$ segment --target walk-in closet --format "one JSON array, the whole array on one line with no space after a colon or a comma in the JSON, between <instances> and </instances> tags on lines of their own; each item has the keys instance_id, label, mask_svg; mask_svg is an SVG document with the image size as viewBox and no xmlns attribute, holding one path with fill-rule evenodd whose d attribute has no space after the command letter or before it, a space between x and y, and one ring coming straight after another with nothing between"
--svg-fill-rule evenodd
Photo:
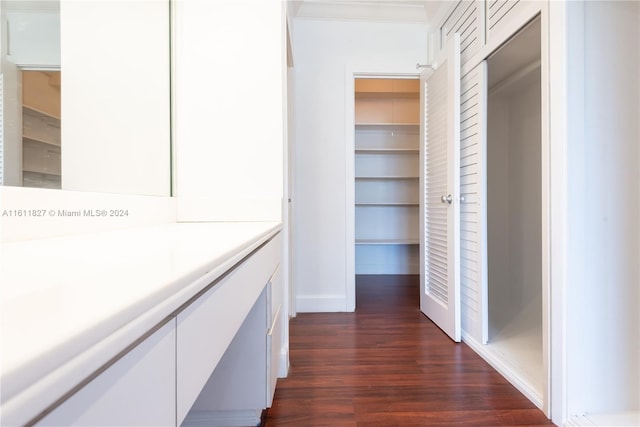
<instances>
[{"instance_id":1,"label":"walk-in closet","mask_svg":"<svg viewBox=\"0 0 640 427\"><path fill-rule=\"evenodd\" d=\"M61 110L60 71L32 71L27 70L21 71L22 83L22 183L23 187L61 188Z\"/></svg>"},{"instance_id":2,"label":"walk-in closet","mask_svg":"<svg viewBox=\"0 0 640 427\"><path fill-rule=\"evenodd\" d=\"M419 194L418 190L419 170L419 81L414 79L356 78L355 83L355 127L354 131L355 191L355 275L390 274L419 275Z\"/></svg>"},{"instance_id":3,"label":"walk-in closet","mask_svg":"<svg viewBox=\"0 0 640 427\"><path fill-rule=\"evenodd\" d=\"M486 170L487 200L486 209L487 231L488 305L488 347L490 352L512 370L531 391L542 398L546 376L543 365L542 250L542 235L541 110L541 78L540 19L536 18L487 59L488 80Z\"/></svg>"}]
</instances>

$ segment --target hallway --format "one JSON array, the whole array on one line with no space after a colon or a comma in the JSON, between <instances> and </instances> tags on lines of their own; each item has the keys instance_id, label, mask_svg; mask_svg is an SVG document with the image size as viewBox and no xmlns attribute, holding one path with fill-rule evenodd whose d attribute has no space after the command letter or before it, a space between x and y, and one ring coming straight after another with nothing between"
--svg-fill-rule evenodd
<instances>
[{"instance_id":1,"label":"hallway","mask_svg":"<svg viewBox=\"0 0 640 427\"><path fill-rule=\"evenodd\" d=\"M419 311L419 276L358 276L356 280L357 306L355 313L302 313L292 320L290 326L290 370L288 378L279 380L274 400L263 425L268 427L289 426L303 427L318 426L388 427L394 426L553 426L541 412L465 344L455 344Z\"/></svg>"}]
</instances>

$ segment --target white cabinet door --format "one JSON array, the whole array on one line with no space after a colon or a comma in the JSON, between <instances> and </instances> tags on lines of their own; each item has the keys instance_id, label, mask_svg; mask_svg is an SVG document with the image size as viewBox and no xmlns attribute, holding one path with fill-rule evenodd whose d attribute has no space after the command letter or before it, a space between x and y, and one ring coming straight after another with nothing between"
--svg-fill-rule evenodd
<instances>
[{"instance_id":1,"label":"white cabinet door","mask_svg":"<svg viewBox=\"0 0 640 427\"><path fill-rule=\"evenodd\" d=\"M176 421L175 378L175 319L162 327L72 396L39 422L36 425L43 426L175 426Z\"/></svg>"},{"instance_id":2,"label":"white cabinet door","mask_svg":"<svg viewBox=\"0 0 640 427\"><path fill-rule=\"evenodd\" d=\"M460 101L460 37L455 34L435 62L435 72L425 70L421 76L421 163L423 169L420 176L421 186L421 275L420 306L422 311L456 342L461 340L460 314L459 225Z\"/></svg>"}]
</instances>

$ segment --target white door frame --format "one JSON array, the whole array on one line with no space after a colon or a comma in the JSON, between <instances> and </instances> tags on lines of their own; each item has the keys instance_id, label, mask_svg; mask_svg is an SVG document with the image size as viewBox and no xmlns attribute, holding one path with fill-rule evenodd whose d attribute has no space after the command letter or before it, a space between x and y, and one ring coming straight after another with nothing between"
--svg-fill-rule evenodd
<instances>
[{"instance_id":1,"label":"white door frame","mask_svg":"<svg viewBox=\"0 0 640 427\"><path fill-rule=\"evenodd\" d=\"M415 67L382 67L371 64L346 64L345 69L345 151L346 155L345 174L345 243L346 247L345 266L345 296L345 311L350 312L355 311L355 187L355 156L354 152L355 146L355 78L394 78L419 79L420 74Z\"/></svg>"}]
</instances>

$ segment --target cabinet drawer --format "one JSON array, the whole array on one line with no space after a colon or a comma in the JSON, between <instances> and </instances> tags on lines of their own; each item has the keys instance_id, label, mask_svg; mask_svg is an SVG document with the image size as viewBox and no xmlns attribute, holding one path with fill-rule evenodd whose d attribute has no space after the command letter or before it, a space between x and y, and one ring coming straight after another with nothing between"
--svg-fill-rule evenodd
<instances>
[{"instance_id":1,"label":"cabinet drawer","mask_svg":"<svg viewBox=\"0 0 640 427\"><path fill-rule=\"evenodd\" d=\"M277 235L268 243L240 265L177 316L177 423L181 424L209 378L213 372L260 295L263 291L280 258L281 236Z\"/></svg>"},{"instance_id":2,"label":"cabinet drawer","mask_svg":"<svg viewBox=\"0 0 640 427\"><path fill-rule=\"evenodd\" d=\"M38 423L40 426L175 426L175 320L172 320L149 337L55 409Z\"/></svg>"}]
</instances>

